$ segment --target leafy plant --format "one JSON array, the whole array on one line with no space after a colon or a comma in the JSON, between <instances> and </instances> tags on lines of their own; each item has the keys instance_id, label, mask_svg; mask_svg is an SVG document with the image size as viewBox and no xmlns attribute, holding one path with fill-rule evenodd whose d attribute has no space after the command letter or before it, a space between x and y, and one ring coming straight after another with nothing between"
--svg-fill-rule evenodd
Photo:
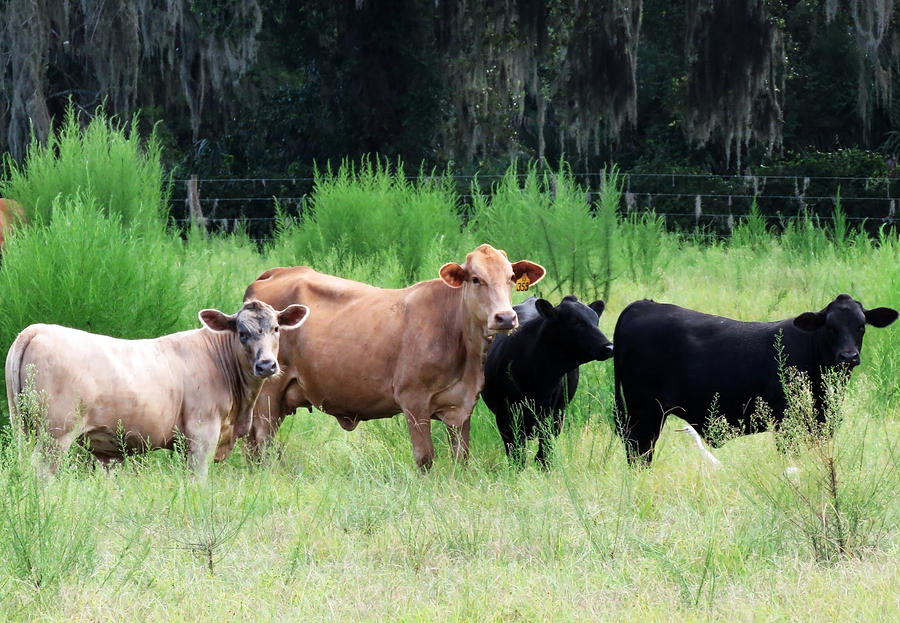
<instances>
[{"instance_id":1,"label":"leafy plant","mask_svg":"<svg viewBox=\"0 0 900 623\"><path fill-rule=\"evenodd\" d=\"M591 206L586 190L576 182L567 164L561 162L558 170L538 172L537 164L530 164L527 173L520 176L517 164L513 162L489 196L472 183L474 221L471 226L482 240L507 251L512 259L528 258L547 267L549 280L539 287L547 294L557 293L561 294L580 293L584 296L607 297L615 275L613 247L616 229L616 212L621 196L622 184L616 168L604 173L604 182L599 201Z\"/></svg>"},{"instance_id":2,"label":"leafy plant","mask_svg":"<svg viewBox=\"0 0 900 623\"><path fill-rule=\"evenodd\" d=\"M0 565L5 565L10 575L29 584L33 590L55 591L68 576L79 568L92 569L96 555L99 512L97 499L81 499L77 485L77 474L70 469L62 470L49 480L32 466L29 457L37 457L39 452L47 450L46 429L38 425L46 420L46 397L35 390L33 368L23 391L15 400L22 421L34 423L27 427L17 428L14 438L0 445L0 536Z\"/></svg>"},{"instance_id":3,"label":"leafy plant","mask_svg":"<svg viewBox=\"0 0 900 623\"><path fill-rule=\"evenodd\" d=\"M78 195L109 217L116 217L125 228L133 228L140 232L150 231L157 232L165 228L167 216L166 207L171 188L161 166L161 148L154 131L142 142L138 128L138 117L134 116L128 126L106 115L102 107L98 108L90 122L82 129L79 116L70 102L60 128L49 137L44 146L34 136L21 166L7 154L5 162L9 178L0 182L0 196L13 198L24 206L29 220L46 226L54 218L57 196L65 199Z\"/></svg>"},{"instance_id":4,"label":"leafy plant","mask_svg":"<svg viewBox=\"0 0 900 623\"><path fill-rule=\"evenodd\" d=\"M886 531L900 477L896 462L897 450L895 441L889 442L888 453L875 457L866 451L867 425L861 431L841 431L846 386L849 376L842 371L828 371L823 378L822 417L816 412L809 377L793 368L786 368L784 379L788 407L778 435L782 446L794 464L785 469L773 479L757 472L751 482L768 507L774 518L787 520L801 536L819 562L833 562L849 557L856 557L879 544Z\"/></svg>"},{"instance_id":5,"label":"leafy plant","mask_svg":"<svg viewBox=\"0 0 900 623\"><path fill-rule=\"evenodd\" d=\"M364 158L358 166L346 161L333 173L329 164L325 171L316 170L314 194L310 213L295 219L287 219L283 212L279 216L275 242L267 249L267 254L284 258L287 264L303 263L318 268L322 257L334 253L338 263L366 261L372 255L389 251L397 255L405 282L414 281L423 274L425 260L433 246L444 244L445 240L458 237L461 224L456 213L457 198L452 178L430 175L420 172L415 182L407 178L399 162L394 169L386 162Z\"/></svg>"}]
</instances>

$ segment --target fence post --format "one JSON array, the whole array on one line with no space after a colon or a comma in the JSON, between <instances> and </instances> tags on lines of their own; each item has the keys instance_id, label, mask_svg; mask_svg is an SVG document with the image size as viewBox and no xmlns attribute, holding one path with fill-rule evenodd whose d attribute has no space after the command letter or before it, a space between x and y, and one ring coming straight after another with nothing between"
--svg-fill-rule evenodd
<instances>
[{"instance_id":1,"label":"fence post","mask_svg":"<svg viewBox=\"0 0 900 623\"><path fill-rule=\"evenodd\" d=\"M190 179L186 181L187 191L186 201L192 225L204 229L206 228L206 220L202 213L199 200L198 183L197 175L192 175Z\"/></svg>"}]
</instances>

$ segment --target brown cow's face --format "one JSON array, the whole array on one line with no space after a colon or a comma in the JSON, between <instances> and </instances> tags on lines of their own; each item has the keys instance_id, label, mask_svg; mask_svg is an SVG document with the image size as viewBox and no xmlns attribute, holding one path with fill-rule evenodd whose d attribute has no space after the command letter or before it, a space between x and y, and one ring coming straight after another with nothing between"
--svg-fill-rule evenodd
<instances>
[{"instance_id":1,"label":"brown cow's face","mask_svg":"<svg viewBox=\"0 0 900 623\"><path fill-rule=\"evenodd\" d=\"M518 326L518 320L515 312L512 308L511 298L512 288L516 282L533 284L539 281L545 274L543 267L525 260L511 264L503 251L495 249L489 245L484 244L468 254L464 265L449 263L442 267L440 273L442 279L450 286L463 288L463 296L470 315L482 327L485 336L512 330Z\"/></svg>"},{"instance_id":2,"label":"brown cow's face","mask_svg":"<svg viewBox=\"0 0 900 623\"><path fill-rule=\"evenodd\" d=\"M243 361L248 372L253 376L265 379L280 372L277 360L279 348L279 328L292 329L299 327L308 318L309 308L303 305L292 305L278 313L269 305L260 301L252 300L245 303L235 315L229 316L217 310L202 310L199 317L206 327L217 332L229 332L235 335L244 355Z\"/></svg>"}]
</instances>

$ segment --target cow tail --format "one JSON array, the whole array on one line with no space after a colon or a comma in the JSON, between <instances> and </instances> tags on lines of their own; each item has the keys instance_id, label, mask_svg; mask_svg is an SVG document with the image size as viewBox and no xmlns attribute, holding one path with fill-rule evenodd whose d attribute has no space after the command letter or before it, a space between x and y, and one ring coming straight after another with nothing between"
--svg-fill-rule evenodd
<instances>
[{"instance_id":1,"label":"cow tail","mask_svg":"<svg viewBox=\"0 0 900 623\"><path fill-rule=\"evenodd\" d=\"M25 372L22 368L22 364L26 350L37 332L37 327L31 326L20 332L10 349L6 359L5 370L6 388L11 425L16 432L23 432L24 423L17 409L16 398L23 391L25 382Z\"/></svg>"}]
</instances>

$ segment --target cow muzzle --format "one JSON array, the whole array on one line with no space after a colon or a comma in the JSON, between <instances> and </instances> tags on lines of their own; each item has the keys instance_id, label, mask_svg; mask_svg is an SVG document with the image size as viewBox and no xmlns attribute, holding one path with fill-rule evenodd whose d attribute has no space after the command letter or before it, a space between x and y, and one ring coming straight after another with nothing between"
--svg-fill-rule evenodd
<instances>
[{"instance_id":1,"label":"cow muzzle","mask_svg":"<svg viewBox=\"0 0 900 623\"><path fill-rule=\"evenodd\" d=\"M518 318L514 310L508 310L495 313L488 324L488 333L508 332L518 327Z\"/></svg>"},{"instance_id":2,"label":"cow muzzle","mask_svg":"<svg viewBox=\"0 0 900 623\"><path fill-rule=\"evenodd\" d=\"M614 348L613 343L607 343L600 348L596 358L597 361L603 361L608 359L612 357L614 353Z\"/></svg>"},{"instance_id":3,"label":"cow muzzle","mask_svg":"<svg viewBox=\"0 0 900 623\"><path fill-rule=\"evenodd\" d=\"M860 356L858 351L843 351L838 354L838 363L847 367L852 368L860 364Z\"/></svg>"},{"instance_id":4,"label":"cow muzzle","mask_svg":"<svg viewBox=\"0 0 900 623\"><path fill-rule=\"evenodd\" d=\"M267 378L275 375L278 371L278 365L276 360L272 359L262 359L255 362L253 367L254 375L261 378Z\"/></svg>"}]
</instances>

